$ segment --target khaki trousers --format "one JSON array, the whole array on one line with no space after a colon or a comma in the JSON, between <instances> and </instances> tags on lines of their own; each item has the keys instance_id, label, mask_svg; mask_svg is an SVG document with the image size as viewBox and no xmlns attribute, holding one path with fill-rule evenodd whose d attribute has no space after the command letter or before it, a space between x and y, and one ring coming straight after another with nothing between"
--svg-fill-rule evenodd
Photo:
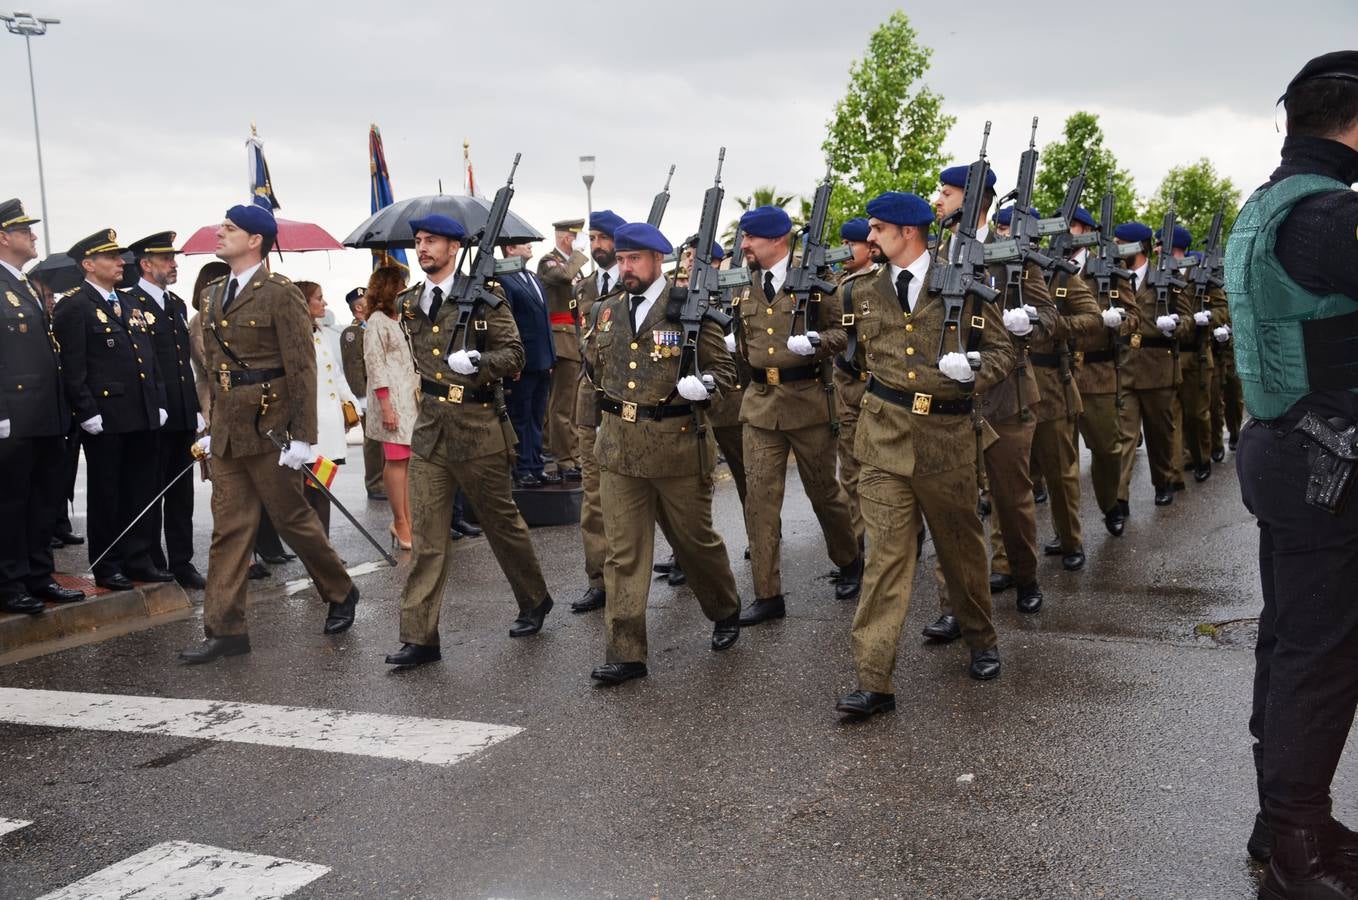
<instances>
[{"instance_id":1,"label":"khaki trousers","mask_svg":"<svg viewBox=\"0 0 1358 900\"><path fill-rule=\"evenodd\" d=\"M534 609L549 595L527 528L513 500L509 465L506 455L498 452L470 460L454 461L448 458L443 444L438 444L430 458L412 454L409 470L413 544L412 566L400 603L401 618L400 641L434 647L440 643L438 628L444 590L449 575L451 542L449 532L455 494L460 487L475 511L497 562L510 583L521 613Z\"/></svg>"},{"instance_id":2,"label":"khaki trousers","mask_svg":"<svg viewBox=\"0 0 1358 900\"><path fill-rule=\"evenodd\" d=\"M545 434L546 445L556 458L556 463L559 471L580 466L580 455L577 432L573 423L574 411L578 394L581 365L580 361L557 358L551 378Z\"/></svg>"},{"instance_id":3,"label":"khaki trousers","mask_svg":"<svg viewBox=\"0 0 1358 900\"><path fill-rule=\"evenodd\" d=\"M858 485L861 467L853 453L857 422L860 414L860 408L843 401L841 397L838 409L840 420L840 429L837 442L838 476L847 498L855 535L865 535L865 524L858 495Z\"/></svg>"},{"instance_id":4,"label":"khaki trousers","mask_svg":"<svg viewBox=\"0 0 1358 900\"><path fill-rule=\"evenodd\" d=\"M365 488L368 494L376 493L385 491L383 477L385 462L382 442L367 436L366 431L363 438L362 451ZM360 423L360 429L365 428L366 422L364 416Z\"/></svg>"},{"instance_id":5,"label":"khaki trousers","mask_svg":"<svg viewBox=\"0 0 1358 900\"><path fill-rule=\"evenodd\" d=\"M246 634L247 574L259 525L261 502L276 530L300 558L323 600L332 603L343 603L353 585L344 565L330 544L315 513L305 498L302 473L278 464L278 454L271 452L240 457L211 459L213 532L209 553L204 602L205 631L209 637L226 637Z\"/></svg>"},{"instance_id":6,"label":"khaki trousers","mask_svg":"<svg viewBox=\"0 0 1358 900\"><path fill-rule=\"evenodd\" d=\"M1000 529L1010 572L1020 586L1032 584L1037 581L1037 540L1035 511L1029 467L1036 423L1030 420L992 425L1000 438L984 452L993 510L992 515Z\"/></svg>"},{"instance_id":7,"label":"khaki trousers","mask_svg":"<svg viewBox=\"0 0 1358 900\"><path fill-rule=\"evenodd\" d=\"M743 425L713 427L712 431L719 449L725 460L737 490L743 508L746 501L747 486L743 452Z\"/></svg>"},{"instance_id":8,"label":"khaki trousers","mask_svg":"<svg viewBox=\"0 0 1358 900\"><path fill-rule=\"evenodd\" d=\"M580 527L583 546L585 570L589 587L604 589L603 568L607 550L607 543L604 531L604 520L600 497L600 470L595 458L594 447L598 429L591 425L582 426L576 425L575 429L582 476L582 495Z\"/></svg>"},{"instance_id":9,"label":"khaki trousers","mask_svg":"<svg viewBox=\"0 0 1358 900\"><path fill-rule=\"evenodd\" d=\"M1082 396L1084 410L1078 421L1078 428L1081 438L1091 454L1090 477L1097 504L1101 512L1107 513L1118 502L1123 460L1123 440L1115 394L1090 394Z\"/></svg>"},{"instance_id":10,"label":"khaki trousers","mask_svg":"<svg viewBox=\"0 0 1358 900\"><path fill-rule=\"evenodd\" d=\"M1240 381L1232 366L1222 364L1218 364L1213 373L1211 405L1211 444L1213 450L1223 450L1222 433L1224 426L1232 444L1238 440L1242 421L1243 401Z\"/></svg>"},{"instance_id":11,"label":"khaki trousers","mask_svg":"<svg viewBox=\"0 0 1358 900\"><path fill-rule=\"evenodd\" d=\"M1078 450L1075 440L1075 420L1062 418L1037 423L1034 434L1032 452L1045 479L1049 497L1048 503L1054 529L1064 551L1069 553L1082 548L1082 529L1079 515L1080 499L1079 466Z\"/></svg>"},{"instance_id":12,"label":"khaki trousers","mask_svg":"<svg viewBox=\"0 0 1358 900\"><path fill-rule=\"evenodd\" d=\"M1170 488L1181 471L1175 454L1178 449L1175 437L1174 405L1176 401L1175 388L1168 387L1148 390L1131 389L1124 391L1124 405L1119 414L1123 450L1121 476L1118 494L1119 501L1127 501L1135 462L1138 435L1144 430L1147 455L1153 484L1156 489Z\"/></svg>"},{"instance_id":13,"label":"khaki trousers","mask_svg":"<svg viewBox=\"0 0 1358 900\"><path fill-rule=\"evenodd\" d=\"M1177 389L1177 397L1180 413L1180 428L1175 432L1179 439L1180 448L1173 458L1181 473L1183 464L1204 465L1210 462L1211 440L1210 373L1204 373L1208 376L1205 384L1201 382L1202 375L1196 371L1184 372L1184 379Z\"/></svg>"}]
</instances>

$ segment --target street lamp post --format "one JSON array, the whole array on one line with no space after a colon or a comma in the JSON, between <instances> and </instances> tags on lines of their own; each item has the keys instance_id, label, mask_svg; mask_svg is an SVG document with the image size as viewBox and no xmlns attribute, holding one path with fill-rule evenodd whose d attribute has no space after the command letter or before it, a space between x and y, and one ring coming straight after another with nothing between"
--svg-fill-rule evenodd
<instances>
[{"instance_id":1,"label":"street lamp post","mask_svg":"<svg viewBox=\"0 0 1358 900\"><path fill-rule=\"evenodd\" d=\"M35 16L30 12L17 11L7 15L0 13L0 18L10 33L23 36L26 44L35 135L42 213L44 223L43 234L46 256L51 254L50 240L51 224L48 214L37 105L31 46L31 37L45 35L49 25L60 24L60 19Z\"/></svg>"},{"instance_id":2,"label":"street lamp post","mask_svg":"<svg viewBox=\"0 0 1358 900\"><path fill-rule=\"evenodd\" d=\"M595 176L595 157L591 155L585 156L581 155L579 159L580 171L587 193L587 215L583 231L585 238L585 254L589 256L589 236L590 220L592 216L592 186Z\"/></svg>"}]
</instances>

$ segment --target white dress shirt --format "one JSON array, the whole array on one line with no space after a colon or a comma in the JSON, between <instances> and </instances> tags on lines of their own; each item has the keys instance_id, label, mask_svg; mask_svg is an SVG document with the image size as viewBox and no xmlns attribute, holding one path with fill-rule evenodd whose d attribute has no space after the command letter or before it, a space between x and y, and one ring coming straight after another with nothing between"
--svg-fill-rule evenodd
<instances>
[{"instance_id":1,"label":"white dress shirt","mask_svg":"<svg viewBox=\"0 0 1358 900\"><path fill-rule=\"evenodd\" d=\"M143 278L138 281L138 286L153 299L159 308L163 311L166 307L165 296L165 289Z\"/></svg>"},{"instance_id":2,"label":"white dress shirt","mask_svg":"<svg viewBox=\"0 0 1358 900\"><path fill-rule=\"evenodd\" d=\"M1080 248L1070 259L1080 268L1077 270L1083 274L1089 251L1085 248Z\"/></svg>"},{"instance_id":3,"label":"white dress shirt","mask_svg":"<svg viewBox=\"0 0 1358 900\"><path fill-rule=\"evenodd\" d=\"M922 253L912 262L904 267L894 264L890 265L890 275L894 286L902 271L910 271L912 278L908 286L907 297L909 309L912 314L916 307L918 299L923 288L930 261L930 255L927 251Z\"/></svg>"},{"instance_id":4,"label":"white dress shirt","mask_svg":"<svg viewBox=\"0 0 1358 900\"><path fill-rule=\"evenodd\" d=\"M759 287L761 291L765 280L765 274L772 274L772 287L775 294L779 292L785 282L790 264L790 256L786 256L772 266L765 270L764 274L760 274L760 282Z\"/></svg>"},{"instance_id":5,"label":"white dress shirt","mask_svg":"<svg viewBox=\"0 0 1358 900\"><path fill-rule=\"evenodd\" d=\"M1133 289L1136 290L1143 286L1148 273L1149 263L1149 259L1145 264L1133 270Z\"/></svg>"},{"instance_id":6,"label":"white dress shirt","mask_svg":"<svg viewBox=\"0 0 1358 900\"><path fill-rule=\"evenodd\" d=\"M18 269L4 260L0 260L0 266L2 266L17 280L26 283L27 281L26 276Z\"/></svg>"},{"instance_id":7,"label":"white dress shirt","mask_svg":"<svg viewBox=\"0 0 1358 900\"><path fill-rule=\"evenodd\" d=\"M619 273L619 266L616 262L611 268L599 272L596 276L596 289L601 297L605 292L603 285L603 275L608 274L608 291L614 289L617 285Z\"/></svg>"},{"instance_id":8,"label":"white dress shirt","mask_svg":"<svg viewBox=\"0 0 1358 900\"><path fill-rule=\"evenodd\" d=\"M639 329L666 285L666 280L662 275L651 284L641 296L646 297L637 308L634 317L637 327ZM629 305L632 297L637 295L629 295Z\"/></svg>"},{"instance_id":9,"label":"white dress shirt","mask_svg":"<svg viewBox=\"0 0 1358 900\"><path fill-rule=\"evenodd\" d=\"M427 282L421 296L419 303L421 309L428 317L432 304L432 295L434 288L441 288L443 301L447 301L449 294L457 273L455 268L444 281L437 283Z\"/></svg>"}]
</instances>

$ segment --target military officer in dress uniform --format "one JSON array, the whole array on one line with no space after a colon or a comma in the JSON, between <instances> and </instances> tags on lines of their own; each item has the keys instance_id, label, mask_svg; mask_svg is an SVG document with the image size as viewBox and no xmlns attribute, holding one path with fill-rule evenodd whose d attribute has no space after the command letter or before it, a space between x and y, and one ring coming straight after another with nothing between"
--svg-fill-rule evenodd
<instances>
[{"instance_id":1,"label":"military officer in dress uniform","mask_svg":"<svg viewBox=\"0 0 1358 900\"><path fill-rule=\"evenodd\" d=\"M574 248L575 237L585 225L582 219L554 222L555 246L538 263L537 274L546 293L556 362L552 375L546 426L546 444L555 456L558 472L565 481L579 482L582 477L577 436L573 422L580 377L580 323L574 291L581 280L581 271L590 259Z\"/></svg>"},{"instance_id":2,"label":"military officer in dress uniform","mask_svg":"<svg viewBox=\"0 0 1358 900\"><path fill-rule=\"evenodd\" d=\"M0 612L42 614L45 600L68 602L83 599L84 593L59 586L53 579L52 535L64 507L64 438L72 418L65 394L57 345L42 298L22 272L22 266L38 256L33 225L41 221L26 214L18 198L0 202L0 371Z\"/></svg>"},{"instance_id":3,"label":"military officer in dress uniform","mask_svg":"<svg viewBox=\"0 0 1358 900\"><path fill-rule=\"evenodd\" d=\"M348 292L346 300L352 316L352 322L341 331L340 348L342 370L347 384L359 401L361 430L366 417L366 371L363 353L363 343L366 315L365 288L357 287ZM384 459L381 441L367 436L365 430L363 442L364 480L368 499L387 500L383 482Z\"/></svg>"},{"instance_id":4,"label":"military officer in dress uniform","mask_svg":"<svg viewBox=\"0 0 1358 900\"><path fill-rule=\"evenodd\" d=\"M139 306L154 348L158 374L165 387L168 418L158 432L158 476L156 490L161 491L193 461L191 449L198 433L206 428L200 411L192 366L186 303L168 288L178 280L174 232L160 232L130 244L139 270L137 284L122 292L125 299ZM158 568L169 570L182 587L201 590L207 583L193 563L193 530L194 478L185 474L167 490L160 503L147 514L157 541L151 553ZM163 519L165 546L163 554L158 543Z\"/></svg>"},{"instance_id":5,"label":"military officer in dress uniform","mask_svg":"<svg viewBox=\"0 0 1358 900\"><path fill-rule=\"evenodd\" d=\"M592 678L611 685L647 675L646 611L656 523L668 521L667 536L706 617L715 623L711 644L713 650L727 650L738 640L740 604L725 545L712 525L711 508L716 445L701 415L711 398L735 383L735 368L723 343L722 329L710 319L701 325L695 363L703 378L691 373L679 377L683 332L678 317L680 302L670 300L669 283L662 271L663 257L674 250L658 229L643 222L619 226L614 236L621 285L600 300L588 356L602 418L594 450L601 473L601 493L608 550L605 563L607 662L592 671Z\"/></svg>"},{"instance_id":6,"label":"military officer in dress uniform","mask_svg":"<svg viewBox=\"0 0 1358 900\"><path fill-rule=\"evenodd\" d=\"M571 605L572 613L582 613L603 608L606 602L603 568L607 550L600 496L599 470L594 455L594 448L600 416L595 398L595 387L587 371L583 371L576 390L576 403L573 419L582 474L582 498L580 528L582 537L587 587L582 596ZM592 212L589 227L591 254L595 267L593 274L580 280L575 289L576 312L582 327L581 356L586 359L593 326L592 312L599 299L616 287L619 275L614 240L615 230L626 222L609 209Z\"/></svg>"},{"instance_id":7,"label":"military officer in dress uniform","mask_svg":"<svg viewBox=\"0 0 1358 900\"><path fill-rule=\"evenodd\" d=\"M441 659L439 620L449 568L450 532L455 492L461 487L476 512L496 557L513 590L520 611L509 631L511 638L538 634L552 605L528 531L512 497L510 458L512 445L500 382L521 370L525 354L503 289L493 282L494 303L477 303L467 323L466 350L458 324L460 310L453 298L460 283L456 260L466 231L458 221L438 214L411 220L418 262L427 277L398 296L402 324L409 338L421 387L420 405L414 429L410 467L413 561L401 600L400 649L385 658L388 665L413 666Z\"/></svg>"},{"instance_id":8,"label":"military officer in dress uniform","mask_svg":"<svg viewBox=\"0 0 1358 900\"><path fill-rule=\"evenodd\" d=\"M887 192L867 203L871 239L880 265L866 273L847 277L839 288L853 314L869 375L855 442L855 457L860 461L859 496L871 551L852 631L858 688L838 701L837 710L853 717L868 716L896 708L891 682L901 630L908 612L922 520L927 520L963 635L971 651L970 676L983 681L1000 675L1000 661L986 578L986 541L974 501L979 491L976 453L996 439L995 430L976 414L974 398L1004 381L1016 358L1017 348L1005 330L998 304L969 301L962 311L960 334L943 339L946 309L942 298L928 290L931 267L926 235L935 215L929 204L915 194ZM968 362L967 352L976 352L977 369Z\"/></svg>"},{"instance_id":9,"label":"military officer in dress uniform","mask_svg":"<svg viewBox=\"0 0 1358 900\"><path fill-rule=\"evenodd\" d=\"M745 388L750 382L749 367L739 352L736 344L733 319L724 338L726 346L736 372L736 381L713 400L707 417L719 450L726 463L736 488L743 510L747 495L747 487L743 456L743 426L739 417ZM714 242L712 257L714 266L725 260L727 255L722 247ZM690 247L686 258L691 262L692 251ZM747 544L746 558L749 553Z\"/></svg>"},{"instance_id":10,"label":"military officer in dress uniform","mask_svg":"<svg viewBox=\"0 0 1358 900\"><path fill-rule=\"evenodd\" d=\"M862 535L855 532L846 495L836 476L833 390L828 361L848 345L837 294L811 296L804 323L793 323L796 298L783 289L792 261L789 250L790 218L782 208L766 206L747 211L741 218L743 236L741 250L751 269L751 285L742 292L736 336L739 351L751 368L752 382L745 392L741 412L748 497L745 512L756 598L742 615L741 625L753 625L786 615L780 571L782 510L789 450L796 459L799 478L817 516L831 561L840 568L835 598L848 601L859 596L863 570Z\"/></svg>"},{"instance_id":11,"label":"military officer in dress uniform","mask_svg":"<svg viewBox=\"0 0 1358 900\"><path fill-rule=\"evenodd\" d=\"M96 584L114 590L131 590L134 581L172 581L174 576L153 564L153 548L159 543L156 526L149 516L143 517L121 538L117 537L150 502L157 489L157 430L167 421L166 392L157 368L154 348L141 307L115 291L125 267L115 232L108 228L75 243L67 253L83 271L85 281L56 304L52 328L59 345L67 399L82 430L87 465L88 549Z\"/></svg>"},{"instance_id":12,"label":"military officer in dress uniform","mask_svg":"<svg viewBox=\"0 0 1358 900\"><path fill-rule=\"evenodd\" d=\"M861 401L865 391L868 374L854 350L855 339L844 352L836 355L834 376L840 426L837 445L839 479L848 499L851 516L856 533L864 533L864 525L857 491L859 466L853 452ZM840 227L840 236L845 245L851 248L853 256L842 265L844 277L867 272L872 265L872 252L869 240L869 224L867 218L857 217L847 221ZM852 310L845 308L845 323L852 322ZM854 325L846 324L846 332L852 335Z\"/></svg>"},{"instance_id":13,"label":"military officer in dress uniform","mask_svg":"<svg viewBox=\"0 0 1358 900\"><path fill-rule=\"evenodd\" d=\"M277 224L271 212L259 206L238 205L229 209L217 233L217 256L229 265L231 274L208 283L203 296L204 366L212 385L208 435L198 443L212 458L213 528L204 601L205 641L179 653L185 664L197 664L251 652L246 619L247 574L260 521L261 503L275 528L302 561L321 598L329 604L323 630L327 635L344 632L353 625L359 593L329 541L313 508L307 503L298 470L316 460L314 446L318 438L316 368L311 317L301 291L283 275L269 272L263 263L277 236ZM285 443L281 451L268 434Z\"/></svg>"}]
</instances>

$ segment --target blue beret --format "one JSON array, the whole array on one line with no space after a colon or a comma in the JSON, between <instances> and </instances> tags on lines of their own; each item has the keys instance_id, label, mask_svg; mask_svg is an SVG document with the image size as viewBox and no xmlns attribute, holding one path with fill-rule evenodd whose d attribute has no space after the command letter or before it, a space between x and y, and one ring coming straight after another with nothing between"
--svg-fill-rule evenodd
<instances>
[{"instance_id":1,"label":"blue beret","mask_svg":"<svg viewBox=\"0 0 1358 900\"><path fill-rule=\"evenodd\" d=\"M255 234L274 239L277 235L277 222L271 211L255 205L235 205L226 212L226 218L240 228L250 234Z\"/></svg>"},{"instance_id":2,"label":"blue beret","mask_svg":"<svg viewBox=\"0 0 1358 900\"><path fill-rule=\"evenodd\" d=\"M997 224L1004 226L1009 226L1012 221L1013 205L999 210L995 217ZM1042 218L1039 211L1034 207L1029 207L1029 216L1038 219Z\"/></svg>"},{"instance_id":3,"label":"blue beret","mask_svg":"<svg viewBox=\"0 0 1358 900\"><path fill-rule=\"evenodd\" d=\"M595 230L599 231L609 238L614 238L616 230L627 222L611 210L605 209L591 213L589 225L590 230Z\"/></svg>"},{"instance_id":4,"label":"blue beret","mask_svg":"<svg viewBox=\"0 0 1358 900\"><path fill-rule=\"evenodd\" d=\"M421 218L409 220L412 234L421 231L434 235L456 240L460 240L466 236L466 230L460 222L445 215L439 214L432 214Z\"/></svg>"},{"instance_id":5,"label":"blue beret","mask_svg":"<svg viewBox=\"0 0 1358 900\"><path fill-rule=\"evenodd\" d=\"M960 165L944 169L940 174L939 179L941 184L949 185L961 188L965 188L967 173L969 166ZM998 179L993 169L988 169L985 186L992 189Z\"/></svg>"},{"instance_id":6,"label":"blue beret","mask_svg":"<svg viewBox=\"0 0 1358 900\"><path fill-rule=\"evenodd\" d=\"M902 192L888 191L870 200L865 207L869 216L894 225L922 227L932 224L935 220L933 207L926 201L914 194Z\"/></svg>"},{"instance_id":7,"label":"blue beret","mask_svg":"<svg viewBox=\"0 0 1358 900\"><path fill-rule=\"evenodd\" d=\"M855 242L867 242L869 234L869 225L866 218L859 217L848 220L841 225L839 233L843 240Z\"/></svg>"},{"instance_id":8,"label":"blue beret","mask_svg":"<svg viewBox=\"0 0 1358 900\"><path fill-rule=\"evenodd\" d=\"M1133 221L1117 225L1114 231L1115 238L1119 241L1131 243L1149 240L1153 237L1152 230L1145 224Z\"/></svg>"},{"instance_id":9,"label":"blue beret","mask_svg":"<svg viewBox=\"0 0 1358 900\"><path fill-rule=\"evenodd\" d=\"M721 261L725 256L724 250L718 242L714 241L712 248L712 261L715 262Z\"/></svg>"},{"instance_id":10,"label":"blue beret","mask_svg":"<svg viewBox=\"0 0 1358 900\"><path fill-rule=\"evenodd\" d=\"M1192 242L1191 232L1186 228L1176 224L1174 228L1172 246L1173 249L1182 249L1187 250ZM1163 227L1155 231L1155 238L1159 241L1163 242L1162 232Z\"/></svg>"},{"instance_id":11,"label":"blue beret","mask_svg":"<svg viewBox=\"0 0 1358 900\"><path fill-rule=\"evenodd\" d=\"M784 209L774 206L762 206L746 212L739 218L743 233L753 236L770 239L781 237L788 234L792 229L792 221Z\"/></svg>"},{"instance_id":12,"label":"blue beret","mask_svg":"<svg viewBox=\"0 0 1358 900\"><path fill-rule=\"evenodd\" d=\"M647 250L666 255L674 251L672 246L659 229L646 223L627 223L618 226L613 235L617 251Z\"/></svg>"},{"instance_id":13,"label":"blue beret","mask_svg":"<svg viewBox=\"0 0 1358 900\"><path fill-rule=\"evenodd\" d=\"M1204 259L1205 255L1203 251L1197 250L1188 250L1186 255L1193 258L1200 260Z\"/></svg>"},{"instance_id":14,"label":"blue beret","mask_svg":"<svg viewBox=\"0 0 1358 900\"><path fill-rule=\"evenodd\" d=\"M1098 227L1091 213L1085 207L1077 206L1070 220L1071 224L1077 222L1085 225L1092 229Z\"/></svg>"}]
</instances>

